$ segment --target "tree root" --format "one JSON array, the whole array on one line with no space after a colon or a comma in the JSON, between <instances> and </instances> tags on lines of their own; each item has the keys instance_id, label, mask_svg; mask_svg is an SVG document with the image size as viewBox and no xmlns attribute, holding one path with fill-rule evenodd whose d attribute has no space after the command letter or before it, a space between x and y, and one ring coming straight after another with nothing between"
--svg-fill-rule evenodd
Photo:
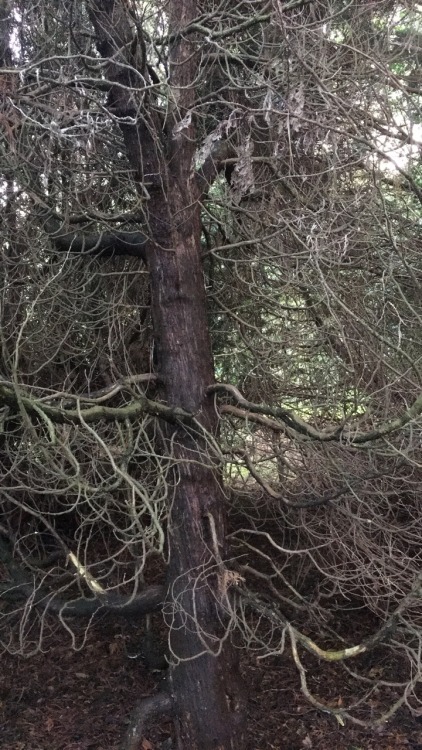
<instances>
[{"instance_id":1,"label":"tree root","mask_svg":"<svg viewBox=\"0 0 422 750\"><path fill-rule=\"evenodd\" d=\"M140 745L147 721L153 719L159 715L165 713L169 714L173 713L174 703L171 697L168 693L164 691L143 699L135 708L131 716L129 726L122 746L122 750L139 750Z\"/></svg>"}]
</instances>

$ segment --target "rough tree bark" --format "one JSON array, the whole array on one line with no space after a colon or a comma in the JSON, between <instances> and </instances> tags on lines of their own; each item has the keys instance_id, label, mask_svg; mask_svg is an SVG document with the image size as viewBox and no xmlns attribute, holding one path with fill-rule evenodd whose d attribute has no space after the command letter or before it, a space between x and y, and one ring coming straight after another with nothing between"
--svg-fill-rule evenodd
<instances>
[{"instance_id":1,"label":"rough tree bark","mask_svg":"<svg viewBox=\"0 0 422 750\"><path fill-rule=\"evenodd\" d=\"M148 108L148 93L143 94L142 108L135 103L130 87L149 77L140 39L136 46L125 4L119 0L90 0L88 7L97 38L98 49L108 61L108 79L117 85L111 86L108 101L114 115L119 117L129 159L142 194L147 186L149 241L140 248L140 257L146 257L150 275L152 315L159 376L164 400L172 407L180 407L194 414L210 433L215 433L217 426L211 395L206 390L214 380L211 344L209 335L201 254L200 194L204 184L195 172L194 80L198 69L194 37L179 34L198 14L195 0L174 0L168 4L170 34L174 40L170 53L170 81L173 109L168 115L165 132L153 107ZM175 494L170 511L168 538L169 562L166 610L170 632L169 639L172 661L168 683L177 720L178 748L185 750L238 750L245 747L242 694L237 655L229 640L224 640L224 620L219 602L221 591L218 571L224 546L224 502L212 453L205 442L182 425L166 429L177 459Z\"/></svg>"}]
</instances>

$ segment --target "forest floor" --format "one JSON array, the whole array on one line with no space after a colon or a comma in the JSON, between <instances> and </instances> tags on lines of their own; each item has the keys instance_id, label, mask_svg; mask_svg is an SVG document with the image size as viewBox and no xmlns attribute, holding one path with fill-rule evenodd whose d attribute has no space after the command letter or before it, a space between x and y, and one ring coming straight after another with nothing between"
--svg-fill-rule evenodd
<instances>
[{"instance_id":1,"label":"forest floor","mask_svg":"<svg viewBox=\"0 0 422 750\"><path fill-rule=\"evenodd\" d=\"M160 675L148 673L139 661L127 657L127 649L131 636L121 624L104 621L93 624L86 634L83 649L75 651L64 630L48 632L45 642L46 651L27 658L4 654L1 658L0 693L0 750L119 750L131 709L142 697L150 695L157 687ZM248 750L422 750L422 717L413 717L407 709L402 709L389 721L376 729L365 729L348 722L342 728L332 715L315 709L304 698L300 690L298 674L288 655L260 663L254 656L246 655L244 667L245 677L250 693L248 712ZM338 696L337 703L341 706L345 690L344 677L317 665L322 692L329 685L330 697ZM172 733L170 724L163 723L147 731L139 750L159 750ZM374 712L377 708L375 695Z\"/></svg>"}]
</instances>

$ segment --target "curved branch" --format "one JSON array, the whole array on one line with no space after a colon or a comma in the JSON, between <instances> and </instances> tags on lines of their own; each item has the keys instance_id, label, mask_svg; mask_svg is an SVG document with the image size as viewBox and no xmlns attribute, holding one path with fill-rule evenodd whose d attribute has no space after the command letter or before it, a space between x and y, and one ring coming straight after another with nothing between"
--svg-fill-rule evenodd
<instances>
[{"instance_id":1,"label":"curved branch","mask_svg":"<svg viewBox=\"0 0 422 750\"><path fill-rule=\"evenodd\" d=\"M198 423L192 414L179 407L170 407L142 396L121 407L113 407L105 406L99 403L83 408L54 407L28 395L18 394L10 385L0 381L0 408L7 405L16 411L23 408L31 417L42 418L47 423L65 424L69 423L76 424L97 422L101 420L123 422L128 419L133 420L137 418L142 414L149 414L160 418L170 423L182 423L198 427ZM78 406L83 399L75 397Z\"/></svg>"},{"instance_id":2,"label":"curved branch","mask_svg":"<svg viewBox=\"0 0 422 750\"><path fill-rule=\"evenodd\" d=\"M371 650L392 636L398 625L400 615L409 603L416 598L421 598L422 594L421 586L422 576L418 576L411 590L403 599L396 609L374 634L365 639L357 645L340 649L323 649L309 637L292 626L288 620L272 602L270 606L259 597L245 588L238 588L239 595L251 608L277 626L288 629L295 639L309 652L321 659L328 662L336 662L358 656Z\"/></svg>"},{"instance_id":3,"label":"curved branch","mask_svg":"<svg viewBox=\"0 0 422 750\"><path fill-rule=\"evenodd\" d=\"M210 32L209 26L207 24L207 17L201 17L197 20L186 26L177 34L167 35L156 39L155 42L158 46L173 42L181 33L185 37L190 34L202 34L206 37L207 41L218 41L231 36L236 33L245 31L254 25L267 23L271 18L271 13L265 12L259 15L252 15L240 23L228 29L220 29L214 32ZM314 2L314 0L289 0L282 5L283 12L300 8Z\"/></svg>"},{"instance_id":4,"label":"curved branch","mask_svg":"<svg viewBox=\"0 0 422 750\"><path fill-rule=\"evenodd\" d=\"M422 394L413 402L412 406L402 412L402 414L390 420L387 420L374 429L366 432L360 432L351 428L346 428L345 424L326 430L319 430L300 418L293 410L282 407L273 407L256 404L245 399L236 387L230 384L218 383L208 386L207 393L224 393L229 395L244 409L251 414L258 414L280 420L281 424L273 424L267 419L264 424L274 430L281 430L284 426L309 439L321 442L341 442L351 446L364 444L378 440L401 429L414 420L422 414ZM241 416L240 412L235 416ZM248 418L247 412L244 418ZM227 407L222 407L227 411Z\"/></svg>"},{"instance_id":5,"label":"curved branch","mask_svg":"<svg viewBox=\"0 0 422 750\"><path fill-rule=\"evenodd\" d=\"M144 373L123 378L120 378L109 386L89 393L83 393L78 395L70 393L66 391L55 392L50 395L41 398L40 401L45 402L54 401L59 399L65 402L65 406L69 406L65 401L74 402L80 402L96 404L107 401L115 396L122 391L128 390L134 385L143 384L147 385L158 381L159 379L157 375L153 373ZM4 382L0 384L12 386L12 382Z\"/></svg>"}]
</instances>

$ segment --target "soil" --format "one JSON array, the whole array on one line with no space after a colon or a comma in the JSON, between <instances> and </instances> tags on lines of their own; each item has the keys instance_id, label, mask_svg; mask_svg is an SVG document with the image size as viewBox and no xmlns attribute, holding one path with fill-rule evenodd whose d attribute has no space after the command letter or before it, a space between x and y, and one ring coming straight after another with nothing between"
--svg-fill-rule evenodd
<instances>
[{"instance_id":1,"label":"soil","mask_svg":"<svg viewBox=\"0 0 422 750\"><path fill-rule=\"evenodd\" d=\"M139 660L128 658L134 637L123 624L102 621L91 626L76 644L76 652L64 630L50 631L45 642L45 652L26 658L5 654L1 657L0 712L1 731L0 746L1 750L119 750L130 713L136 702L158 689L164 673L149 673ZM300 690L298 675L294 665L288 655L259 662L253 655L244 654L244 676L250 692L248 712L248 750L422 750L422 717L413 717L407 709L401 709L392 719L376 729L364 729L348 722L342 728L333 716L316 709L306 701ZM315 678L340 704L348 689L343 676L336 670L321 665ZM139 750L159 750L171 738L171 724L163 722L148 729Z\"/></svg>"}]
</instances>

